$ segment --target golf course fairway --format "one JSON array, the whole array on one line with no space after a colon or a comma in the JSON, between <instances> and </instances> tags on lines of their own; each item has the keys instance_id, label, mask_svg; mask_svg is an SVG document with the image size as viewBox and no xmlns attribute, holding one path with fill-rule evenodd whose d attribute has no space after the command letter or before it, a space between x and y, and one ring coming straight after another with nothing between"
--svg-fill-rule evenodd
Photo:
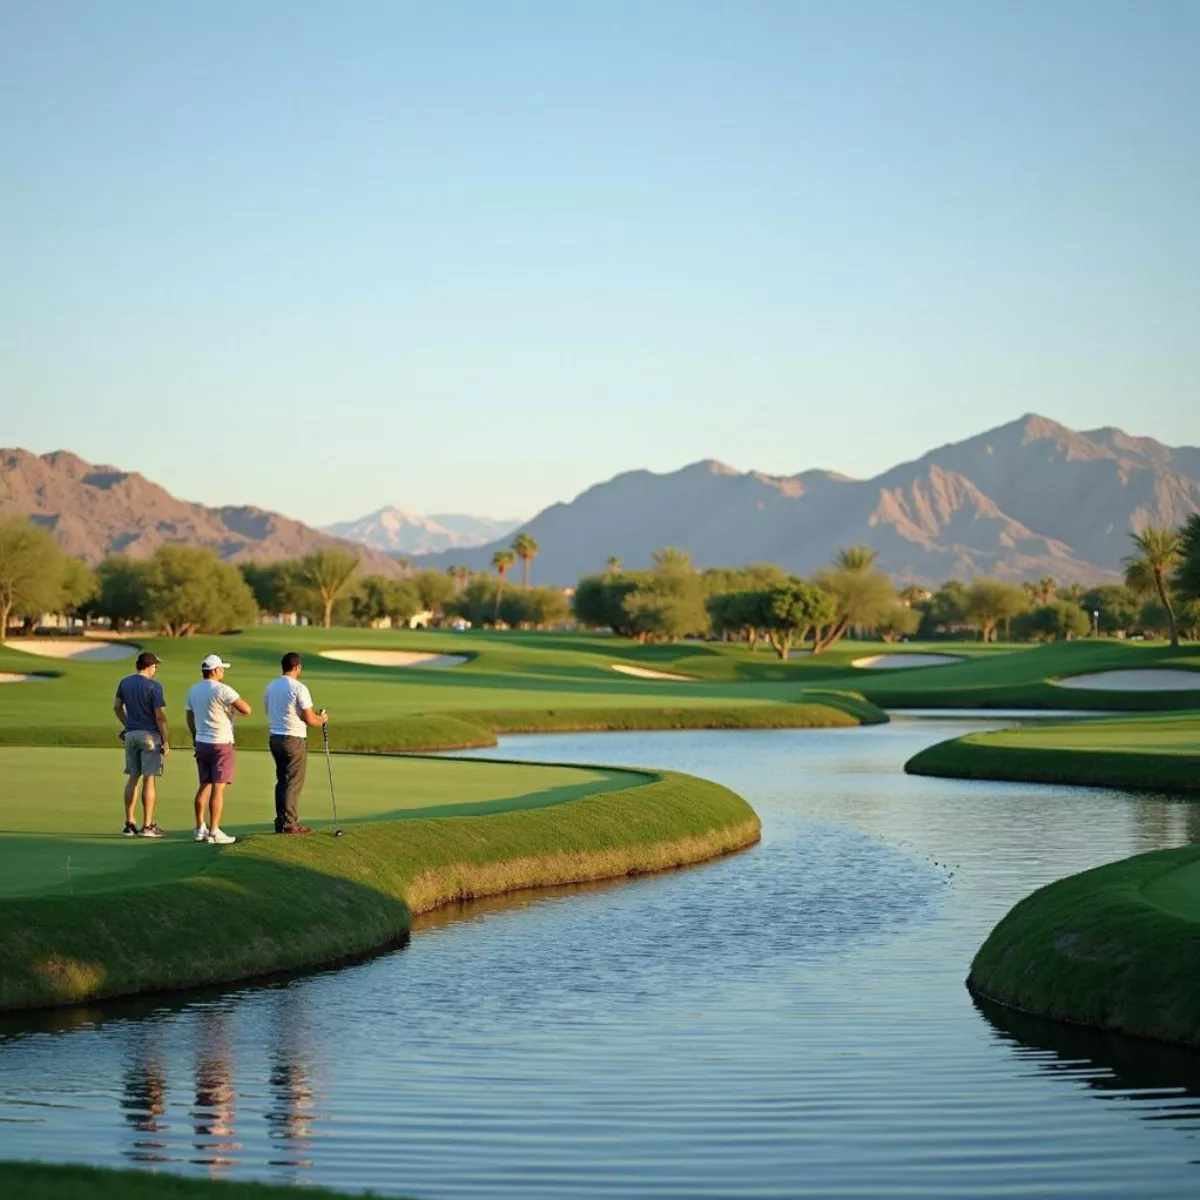
<instances>
[{"instance_id":1,"label":"golf course fairway","mask_svg":"<svg viewBox=\"0 0 1200 1200\"><path fill-rule=\"evenodd\" d=\"M1080 720L970 735L933 745L911 758L904 768L909 774L1163 791L1200 795L1200 713L1175 713Z\"/></svg>"},{"instance_id":2,"label":"golf course fairway","mask_svg":"<svg viewBox=\"0 0 1200 1200\"><path fill-rule=\"evenodd\" d=\"M191 841L189 758L176 752L160 798L159 821L174 831L162 840L121 837L118 753L70 748L3 748L0 759L7 790L0 844L0 1010L51 1006L139 993L225 983L347 959L402 941L415 914L447 902L522 888L621 876L701 861L756 842L761 826L749 805L721 786L679 774L386 756L334 755L345 836L277 837L255 819L273 814L270 758L263 752L240 752L238 780L228 793L226 827L239 835L238 843L223 848ZM328 798L319 757L312 756L303 815Z\"/></svg>"}]
</instances>

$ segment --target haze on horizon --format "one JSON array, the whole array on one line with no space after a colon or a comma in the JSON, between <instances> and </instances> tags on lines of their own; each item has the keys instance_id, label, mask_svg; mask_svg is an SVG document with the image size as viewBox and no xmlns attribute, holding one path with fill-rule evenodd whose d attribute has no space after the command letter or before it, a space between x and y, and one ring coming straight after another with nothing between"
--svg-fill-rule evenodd
<instances>
[{"instance_id":1,"label":"haze on horizon","mask_svg":"<svg viewBox=\"0 0 1200 1200\"><path fill-rule=\"evenodd\" d=\"M990 4L818 2L544 4L175 4L125 0L91 7L51 0L0 15L6 189L0 194L2 444L72 452L146 474L179 495L210 504L250 502L320 525L395 504L418 512L531 513L626 469L670 470L703 457L781 475L822 467L860 478L1033 410L1078 430L1113 425L1175 445L1200 442L1200 236L1193 215L1200 184L1200 6L1177 0Z\"/></svg>"}]
</instances>

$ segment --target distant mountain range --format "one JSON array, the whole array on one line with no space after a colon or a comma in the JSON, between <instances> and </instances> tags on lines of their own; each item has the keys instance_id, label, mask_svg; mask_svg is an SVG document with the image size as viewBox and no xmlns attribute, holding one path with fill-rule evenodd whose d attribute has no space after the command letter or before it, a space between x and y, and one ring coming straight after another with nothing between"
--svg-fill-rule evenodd
<instances>
[{"instance_id":1,"label":"distant mountain range","mask_svg":"<svg viewBox=\"0 0 1200 1200\"><path fill-rule=\"evenodd\" d=\"M322 527L326 533L392 554L419 555L454 549L475 547L500 539L520 525L518 519L502 520L463 514L435 514L423 516L392 506L388 506L357 520L341 522Z\"/></svg>"},{"instance_id":2,"label":"distant mountain range","mask_svg":"<svg viewBox=\"0 0 1200 1200\"><path fill-rule=\"evenodd\" d=\"M208 546L230 561L270 560L307 554L322 546L341 545L363 556L365 570L397 575L400 567L387 555L336 538L278 514L250 506L209 507L180 500L140 474L123 471L113 466L91 464L65 450L39 456L20 449L0 449L0 516L23 515L53 531L65 551L94 565L112 552L145 558L167 543Z\"/></svg>"},{"instance_id":3,"label":"distant mountain range","mask_svg":"<svg viewBox=\"0 0 1200 1200\"><path fill-rule=\"evenodd\" d=\"M1033 414L965 441L945 446L866 481L819 469L783 477L737 470L710 459L665 475L635 470L590 488L570 503L553 505L522 526L541 546L532 573L539 583L572 585L582 574L601 571L610 554L629 568L649 567L654 549L670 544L691 552L699 566L769 561L804 575L828 563L838 548L864 542L879 551L879 565L899 579L936 583L953 576L993 575L1015 579L1052 575L1061 582L1115 580L1130 549L1129 534L1149 524L1178 524L1200 507L1200 447L1173 448L1111 428L1080 433ZM503 540L455 555L455 561L482 570ZM436 555L417 560L417 565L442 567L448 558Z\"/></svg>"},{"instance_id":4,"label":"distant mountain range","mask_svg":"<svg viewBox=\"0 0 1200 1200\"><path fill-rule=\"evenodd\" d=\"M518 528L535 536L541 550L533 565L534 582L572 586L582 574L602 571L609 555L631 568L648 567L654 550L669 544L690 551L700 566L770 561L804 575L828 563L838 548L865 542L879 551L879 564L898 579L932 583L984 574L1017 579L1052 575L1061 582L1116 580L1130 545L1129 534L1149 524L1178 524L1200 508L1200 447L1173 448L1111 428L1079 433L1040 416L1030 415L962 442L947 445L866 481L818 470L785 477L741 471L709 459L663 475L635 470L591 487L572 501L551 506L524 524L453 515L416 517L394 508L322 531L253 506L213 508L181 501L139 474L93 465L64 450L40 456L21 450L0 450L0 516L24 515L51 529L68 552L94 563L113 551L144 557L168 542L210 546L228 560L267 560L304 554L322 545L348 545L363 556L365 570L397 574L396 552L411 556L413 566L489 568L494 549L508 546ZM448 539L441 553L422 553L417 547Z\"/></svg>"}]
</instances>

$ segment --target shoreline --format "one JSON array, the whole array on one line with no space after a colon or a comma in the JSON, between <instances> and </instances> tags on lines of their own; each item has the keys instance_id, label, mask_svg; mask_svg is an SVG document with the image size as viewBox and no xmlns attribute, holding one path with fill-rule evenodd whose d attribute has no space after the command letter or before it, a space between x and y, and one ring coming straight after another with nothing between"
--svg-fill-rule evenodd
<instances>
[{"instance_id":1,"label":"shoreline","mask_svg":"<svg viewBox=\"0 0 1200 1200\"><path fill-rule=\"evenodd\" d=\"M256 834L220 851L192 876L156 885L80 895L19 896L0 902L0 957L7 965L0 979L0 1011L13 1012L247 981L282 972L313 969L385 949L408 937L414 915L454 902L517 890L650 873L713 859L758 842L760 820L746 801L721 785L678 773L645 771L643 782L538 808L475 816L423 818L355 824L342 840L319 835L295 840ZM218 944L186 942L179 935L203 911L206 926L225 931ZM141 913L135 926L128 917L132 899Z\"/></svg>"}]
</instances>

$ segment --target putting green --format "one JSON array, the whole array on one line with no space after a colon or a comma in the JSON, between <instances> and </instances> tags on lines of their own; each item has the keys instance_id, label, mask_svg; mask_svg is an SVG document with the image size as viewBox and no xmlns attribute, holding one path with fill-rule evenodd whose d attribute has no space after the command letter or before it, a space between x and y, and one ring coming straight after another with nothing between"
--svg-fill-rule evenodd
<instances>
[{"instance_id":1,"label":"putting green","mask_svg":"<svg viewBox=\"0 0 1200 1200\"><path fill-rule=\"evenodd\" d=\"M0 896L95 892L155 884L191 874L220 851L191 841L194 766L187 750L174 751L160 785L156 818L169 837L157 840L120 837L122 780L120 750L5 748L0 749L0 776L5 782L5 801L0 821ZM542 807L604 791L643 784L647 777L633 772L519 764L336 754L332 762L342 823L490 813ZM235 784L227 791L225 829L237 835L272 830L274 769L269 753L239 749ZM301 809L302 819L327 825L330 811L326 768L322 756L313 753Z\"/></svg>"}]
</instances>

